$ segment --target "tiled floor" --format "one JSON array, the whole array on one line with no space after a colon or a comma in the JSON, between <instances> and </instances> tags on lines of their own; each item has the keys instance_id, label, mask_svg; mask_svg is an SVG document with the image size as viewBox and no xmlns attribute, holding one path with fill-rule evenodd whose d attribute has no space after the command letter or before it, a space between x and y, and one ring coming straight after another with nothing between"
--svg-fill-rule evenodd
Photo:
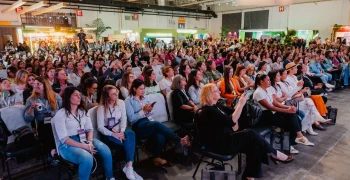
<instances>
[{"instance_id":1,"label":"tiled floor","mask_svg":"<svg viewBox=\"0 0 350 180\"><path fill-rule=\"evenodd\" d=\"M275 165L271 163L263 166L264 180L279 180L283 179L290 180L346 180L350 179L350 135L349 131L350 127L350 90L346 89L341 92L333 93L329 94L329 98L328 105L339 108L337 123L335 126L327 126L328 130L323 132L317 131L320 135L316 136L307 136L310 141L315 143L315 147L308 147L300 145L295 146L301 153L295 156L296 160L289 164L285 164ZM171 152L164 153L166 158L170 163L165 168L155 168L144 152L140 152L141 161L135 168L137 172L146 179L163 180L184 180L191 179L198 159L198 154L193 154L191 163L180 163ZM13 165L21 168L15 168L12 170L18 179L53 179L57 179L57 168L52 168L47 172L43 172L39 162L34 160L18 165ZM118 179L126 179L121 171L116 170L115 175ZM236 169L237 165L236 158L231 163ZM199 170L195 178L200 180L201 174ZM200 165L200 169L204 168L205 164ZM103 178L94 178L98 180ZM243 158L243 166L245 158ZM5 177L6 171L3 175Z\"/></svg>"}]
</instances>

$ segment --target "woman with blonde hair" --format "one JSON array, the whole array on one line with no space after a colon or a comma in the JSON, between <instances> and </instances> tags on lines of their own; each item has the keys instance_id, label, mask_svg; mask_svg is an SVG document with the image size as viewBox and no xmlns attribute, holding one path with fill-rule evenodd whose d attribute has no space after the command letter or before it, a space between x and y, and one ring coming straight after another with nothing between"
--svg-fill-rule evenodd
<instances>
[{"instance_id":1,"label":"woman with blonde hair","mask_svg":"<svg viewBox=\"0 0 350 180\"><path fill-rule=\"evenodd\" d=\"M26 80L28 77L29 72L28 74L28 72L22 69L18 71L17 71L15 79L14 77L14 82L12 86L12 91L16 93L23 98L23 93L25 88Z\"/></svg>"},{"instance_id":2,"label":"woman with blonde hair","mask_svg":"<svg viewBox=\"0 0 350 180\"><path fill-rule=\"evenodd\" d=\"M241 131L237 131L239 127L238 120L241 115L243 107L246 102L245 94L242 95L233 113L231 109L216 103L220 98L220 92L215 84L208 84L202 87L200 97L201 111L196 122L201 139L201 143L209 151L222 154L230 154L240 152L246 154L246 163L247 165L241 178L250 180L262 177L261 168L261 163L268 163L267 157L268 154L272 161L277 164L277 161L284 163L288 163L294 160L293 156L288 156L274 149L270 144L265 141L266 140L253 130L247 129Z\"/></svg>"},{"instance_id":3,"label":"woman with blonde hair","mask_svg":"<svg viewBox=\"0 0 350 180\"><path fill-rule=\"evenodd\" d=\"M46 78L42 77L36 77L33 86L33 93L28 99L26 103L26 108L24 116L25 121L30 122L35 119L37 126L37 130L40 140L43 141L44 147L47 152L51 150L51 154L53 157L56 152L56 147L53 135L51 124L51 119L62 106L62 100L60 96L52 90L51 86L49 82Z\"/></svg>"},{"instance_id":4,"label":"woman with blonde hair","mask_svg":"<svg viewBox=\"0 0 350 180\"><path fill-rule=\"evenodd\" d=\"M118 147L123 146L125 150L126 156L126 164L122 171L126 174L128 179L142 179L133 169L133 165L136 142L135 137L135 133L131 130L126 128L127 126L127 118L126 113L125 104L123 100L118 99L119 90L115 86L107 85L103 87L100 101L100 105L97 111L97 120L98 130L102 135L102 141L111 147Z\"/></svg>"}]
</instances>

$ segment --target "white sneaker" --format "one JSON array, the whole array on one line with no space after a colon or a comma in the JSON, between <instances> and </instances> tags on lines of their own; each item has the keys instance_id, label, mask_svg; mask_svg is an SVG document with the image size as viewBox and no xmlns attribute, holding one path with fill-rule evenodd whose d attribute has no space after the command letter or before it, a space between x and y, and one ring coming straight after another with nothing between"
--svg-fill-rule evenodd
<instances>
[{"instance_id":1,"label":"white sneaker","mask_svg":"<svg viewBox=\"0 0 350 180\"><path fill-rule=\"evenodd\" d=\"M131 180L136 180L133 168L132 166L128 167L125 166L123 169L123 171L128 179Z\"/></svg>"},{"instance_id":2,"label":"white sneaker","mask_svg":"<svg viewBox=\"0 0 350 180\"><path fill-rule=\"evenodd\" d=\"M134 171L135 180L143 180L143 178Z\"/></svg>"},{"instance_id":3,"label":"white sneaker","mask_svg":"<svg viewBox=\"0 0 350 180\"><path fill-rule=\"evenodd\" d=\"M109 179L109 180L115 180L115 178L111 178L111 179ZM108 180L108 179L107 180Z\"/></svg>"},{"instance_id":4,"label":"white sneaker","mask_svg":"<svg viewBox=\"0 0 350 180\"><path fill-rule=\"evenodd\" d=\"M335 88L335 86L331 84L327 83L325 83L325 86L328 88Z\"/></svg>"},{"instance_id":5,"label":"white sneaker","mask_svg":"<svg viewBox=\"0 0 350 180\"><path fill-rule=\"evenodd\" d=\"M297 139L296 137L295 142L301 144L308 146L314 146L314 144L310 142L307 138L303 136L304 137L298 138Z\"/></svg>"},{"instance_id":6,"label":"white sneaker","mask_svg":"<svg viewBox=\"0 0 350 180\"><path fill-rule=\"evenodd\" d=\"M300 152L293 147L294 146L290 146L290 153L293 154L298 154Z\"/></svg>"},{"instance_id":7,"label":"white sneaker","mask_svg":"<svg viewBox=\"0 0 350 180\"><path fill-rule=\"evenodd\" d=\"M318 133L314 132L312 128L310 128L306 130L307 133L311 135L315 135L314 136L318 135Z\"/></svg>"}]
</instances>

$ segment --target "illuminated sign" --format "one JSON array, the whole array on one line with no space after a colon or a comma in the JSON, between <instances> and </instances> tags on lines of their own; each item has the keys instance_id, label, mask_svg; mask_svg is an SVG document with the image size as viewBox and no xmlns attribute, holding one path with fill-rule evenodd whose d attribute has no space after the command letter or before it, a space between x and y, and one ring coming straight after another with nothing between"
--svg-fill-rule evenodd
<instances>
[{"instance_id":1,"label":"illuminated sign","mask_svg":"<svg viewBox=\"0 0 350 180\"><path fill-rule=\"evenodd\" d=\"M177 33L184 33L193 34L197 33L197 30L191 29L177 29Z\"/></svg>"},{"instance_id":2,"label":"illuminated sign","mask_svg":"<svg viewBox=\"0 0 350 180\"><path fill-rule=\"evenodd\" d=\"M82 10L76 10L76 16L83 16Z\"/></svg>"},{"instance_id":3,"label":"illuminated sign","mask_svg":"<svg viewBox=\"0 0 350 180\"><path fill-rule=\"evenodd\" d=\"M120 33L123 34L132 33L132 30L121 30Z\"/></svg>"},{"instance_id":4,"label":"illuminated sign","mask_svg":"<svg viewBox=\"0 0 350 180\"><path fill-rule=\"evenodd\" d=\"M147 33L146 36L151 37L172 37L172 33Z\"/></svg>"}]
</instances>

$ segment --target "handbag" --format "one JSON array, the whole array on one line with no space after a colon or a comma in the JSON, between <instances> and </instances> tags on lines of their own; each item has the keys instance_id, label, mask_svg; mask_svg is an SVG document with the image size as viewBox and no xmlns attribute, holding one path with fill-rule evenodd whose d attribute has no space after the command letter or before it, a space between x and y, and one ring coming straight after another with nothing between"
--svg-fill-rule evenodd
<instances>
[{"instance_id":1,"label":"handbag","mask_svg":"<svg viewBox=\"0 0 350 180\"><path fill-rule=\"evenodd\" d=\"M251 99L249 100L248 100L246 104L248 121L249 121L249 125L252 126L256 125L260 121L263 111L260 106L256 103L255 102L255 101Z\"/></svg>"},{"instance_id":2,"label":"handbag","mask_svg":"<svg viewBox=\"0 0 350 180\"><path fill-rule=\"evenodd\" d=\"M35 137L33 132L28 126L24 126L20 128L17 128L19 129L13 131L12 134L16 137L14 143L20 146L26 147L24 146L34 145L35 143Z\"/></svg>"},{"instance_id":3,"label":"handbag","mask_svg":"<svg viewBox=\"0 0 350 180\"><path fill-rule=\"evenodd\" d=\"M227 171L213 170L202 169L201 178L201 180L236 180L236 173L231 171Z\"/></svg>"},{"instance_id":4,"label":"handbag","mask_svg":"<svg viewBox=\"0 0 350 180\"><path fill-rule=\"evenodd\" d=\"M293 97L293 98L289 100L287 100L285 101L285 105L289 106L293 106L297 107L298 103L304 100L304 95L302 94L294 96Z\"/></svg>"},{"instance_id":5,"label":"handbag","mask_svg":"<svg viewBox=\"0 0 350 180\"><path fill-rule=\"evenodd\" d=\"M330 106L327 107L328 112L327 117L328 119L332 119L333 124L334 126L336 122L338 109L337 108L333 108Z\"/></svg>"}]
</instances>

